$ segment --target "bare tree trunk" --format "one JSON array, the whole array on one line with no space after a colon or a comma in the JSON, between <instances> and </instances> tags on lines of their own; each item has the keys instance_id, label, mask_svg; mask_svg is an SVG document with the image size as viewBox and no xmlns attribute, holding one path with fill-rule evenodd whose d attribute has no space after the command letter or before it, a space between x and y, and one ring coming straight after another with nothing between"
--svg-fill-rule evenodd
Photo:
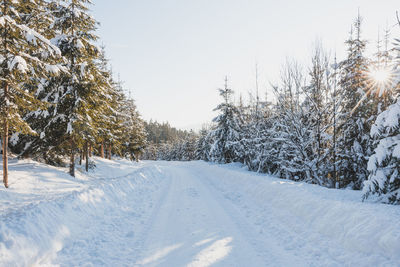
<instances>
[{"instance_id":1,"label":"bare tree trunk","mask_svg":"<svg viewBox=\"0 0 400 267\"><path fill-rule=\"evenodd\" d=\"M89 147L89 152L88 157L92 157L92 144L90 144Z\"/></svg>"},{"instance_id":2,"label":"bare tree trunk","mask_svg":"<svg viewBox=\"0 0 400 267\"><path fill-rule=\"evenodd\" d=\"M83 152L84 151L80 150L80 154L79 165L82 165L83 156Z\"/></svg>"},{"instance_id":3,"label":"bare tree trunk","mask_svg":"<svg viewBox=\"0 0 400 267\"><path fill-rule=\"evenodd\" d=\"M337 147L336 140L337 124L336 120L337 110L336 88L337 84L337 70L336 53L335 56L335 60L334 65L335 63L334 81L333 102L333 152L333 179L334 183L333 187L337 189L340 187L339 180L337 176L336 160L337 158L337 150L336 152Z\"/></svg>"},{"instance_id":4,"label":"bare tree trunk","mask_svg":"<svg viewBox=\"0 0 400 267\"><path fill-rule=\"evenodd\" d=\"M135 153L134 151L134 155L133 153L136 162L139 162L139 160L141 153L140 151L136 151Z\"/></svg>"},{"instance_id":5,"label":"bare tree trunk","mask_svg":"<svg viewBox=\"0 0 400 267\"><path fill-rule=\"evenodd\" d=\"M2 150L3 156L3 182L5 187L8 188L8 154L7 156L8 150L8 132L9 128L8 121L8 106L6 106L4 112L3 117L4 115L3 126L3 152ZM7 43L7 37L8 33L7 28L7 22L4 26L5 32L4 30L4 34L2 37L4 44L4 55L6 59L6 54L8 50ZM7 102L8 100L8 92L9 86L7 81L5 82L4 91L4 98ZM6 1L3 1L3 15L7 15L7 8L8 6ZM7 73L2 73L5 75L1 78L5 78L7 75Z\"/></svg>"},{"instance_id":6,"label":"bare tree trunk","mask_svg":"<svg viewBox=\"0 0 400 267\"><path fill-rule=\"evenodd\" d=\"M69 172L71 176L75 177L75 159L74 142L72 138L71 137L70 146L71 144L70 159L70 168Z\"/></svg>"},{"instance_id":7,"label":"bare tree trunk","mask_svg":"<svg viewBox=\"0 0 400 267\"><path fill-rule=\"evenodd\" d=\"M101 158L104 158L104 141L102 141L100 150L100 154Z\"/></svg>"},{"instance_id":8,"label":"bare tree trunk","mask_svg":"<svg viewBox=\"0 0 400 267\"><path fill-rule=\"evenodd\" d=\"M108 146L108 159L111 160L112 145L110 143Z\"/></svg>"},{"instance_id":9,"label":"bare tree trunk","mask_svg":"<svg viewBox=\"0 0 400 267\"><path fill-rule=\"evenodd\" d=\"M316 171L317 171L316 176L318 176L319 177L321 173L320 169L321 153L322 155L321 148L322 144L321 135L322 135L320 126L322 118L321 117L323 116L318 116L317 129L317 145L318 143L317 154ZM321 112L318 106L317 112L321 113L322 111Z\"/></svg>"},{"instance_id":10,"label":"bare tree trunk","mask_svg":"<svg viewBox=\"0 0 400 267\"><path fill-rule=\"evenodd\" d=\"M85 157L86 155L85 168L86 172L88 172L89 164L89 152L88 143L86 140L85 147Z\"/></svg>"},{"instance_id":11,"label":"bare tree trunk","mask_svg":"<svg viewBox=\"0 0 400 267\"><path fill-rule=\"evenodd\" d=\"M4 119L4 123L3 144L3 182L5 187L8 188L8 154L7 156L8 148L8 122L7 118ZM7 89L7 84L6 87Z\"/></svg>"}]
</instances>

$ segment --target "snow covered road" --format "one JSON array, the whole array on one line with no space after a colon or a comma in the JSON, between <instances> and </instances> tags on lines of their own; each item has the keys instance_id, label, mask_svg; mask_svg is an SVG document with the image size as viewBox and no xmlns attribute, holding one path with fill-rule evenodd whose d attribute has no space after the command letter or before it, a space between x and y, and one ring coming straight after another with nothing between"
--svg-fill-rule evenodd
<instances>
[{"instance_id":1,"label":"snow covered road","mask_svg":"<svg viewBox=\"0 0 400 267\"><path fill-rule=\"evenodd\" d=\"M265 259L258 254L256 248L246 236L246 231L242 231L241 226L234 219L212 190L202 182L201 174L192 171L178 164L164 166L163 170L171 180L154 215L149 222L151 226L147 229L146 238L142 252L142 259L136 263L146 265L183 266L207 266L217 262L222 263L226 266L247 266L250 258L252 266L265 266Z\"/></svg>"},{"instance_id":2,"label":"snow covered road","mask_svg":"<svg viewBox=\"0 0 400 267\"><path fill-rule=\"evenodd\" d=\"M376 266L398 266L400 262L396 249L400 248L400 221L400 213L398 207L361 203L359 192L331 190L311 185L287 181L247 172L236 166L220 166L202 162L180 163L158 163L170 182L149 222L150 224L143 246L141 258L136 264L148 266L208 266L212 264L223 266ZM367 218L372 214L386 218ZM387 217L389 210L394 213Z\"/></svg>"},{"instance_id":3,"label":"snow covered road","mask_svg":"<svg viewBox=\"0 0 400 267\"><path fill-rule=\"evenodd\" d=\"M296 183L246 171L238 165L218 165L201 162L147 162L136 164L125 161L115 162L97 159L97 171L89 176L74 180L62 175L51 185L46 177L47 188L56 188L63 193L60 198L48 197L49 191L40 184L40 175L46 167L36 164L37 176L29 190L31 194L21 190L24 183L13 185L9 191L0 190L0 204L16 202L15 206L2 210L0 218L0 266L60 265L65 266L394 266L400 266L400 207L387 205L360 202L360 192L341 190L332 190L302 183ZM20 171L17 166L10 173L15 175ZM44 189L42 198L39 191ZM55 176L57 170L51 169Z\"/></svg>"}]
</instances>

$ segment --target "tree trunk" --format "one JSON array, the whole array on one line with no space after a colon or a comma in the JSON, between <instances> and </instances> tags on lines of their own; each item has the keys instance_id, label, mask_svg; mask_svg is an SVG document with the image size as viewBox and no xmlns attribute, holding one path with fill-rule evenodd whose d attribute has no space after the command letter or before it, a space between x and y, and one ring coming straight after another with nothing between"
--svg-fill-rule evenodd
<instances>
[{"instance_id":1,"label":"tree trunk","mask_svg":"<svg viewBox=\"0 0 400 267\"><path fill-rule=\"evenodd\" d=\"M83 156L83 152L81 149L80 154L79 165L82 165Z\"/></svg>"},{"instance_id":2,"label":"tree trunk","mask_svg":"<svg viewBox=\"0 0 400 267\"><path fill-rule=\"evenodd\" d=\"M9 128L8 121L8 107L5 108L5 113L3 123L3 143L3 182L5 187L8 188L8 153L7 155L8 149L8 132ZM6 82L4 90L4 98L7 99L8 95L8 85Z\"/></svg>"},{"instance_id":3,"label":"tree trunk","mask_svg":"<svg viewBox=\"0 0 400 267\"><path fill-rule=\"evenodd\" d=\"M133 155L135 159L136 162L139 162L139 159L141 155L142 154L140 150L139 150L135 152L134 151Z\"/></svg>"},{"instance_id":4,"label":"tree trunk","mask_svg":"<svg viewBox=\"0 0 400 267\"><path fill-rule=\"evenodd\" d=\"M89 145L88 157L92 157L92 144Z\"/></svg>"},{"instance_id":5,"label":"tree trunk","mask_svg":"<svg viewBox=\"0 0 400 267\"><path fill-rule=\"evenodd\" d=\"M8 154L7 156L8 148L8 121L6 117L4 120L4 124L3 143L3 182L5 187L8 188Z\"/></svg>"},{"instance_id":6,"label":"tree trunk","mask_svg":"<svg viewBox=\"0 0 400 267\"><path fill-rule=\"evenodd\" d=\"M108 159L111 160L111 157L112 147L110 143L108 146Z\"/></svg>"},{"instance_id":7,"label":"tree trunk","mask_svg":"<svg viewBox=\"0 0 400 267\"><path fill-rule=\"evenodd\" d=\"M101 158L104 158L104 142L101 143L100 154Z\"/></svg>"},{"instance_id":8,"label":"tree trunk","mask_svg":"<svg viewBox=\"0 0 400 267\"><path fill-rule=\"evenodd\" d=\"M337 66L336 61L336 54L335 57L335 63L334 82L333 101L333 179L334 183L333 187L337 189L339 189L339 182L337 174L336 163L337 156L336 145L336 136L337 126L336 117L337 113L336 92L336 83L337 79L336 66Z\"/></svg>"},{"instance_id":9,"label":"tree trunk","mask_svg":"<svg viewBox=\"0 0 400 267\"><path fill-rule=\"evenodd\" d=\"M9 128L8 121L8 104L6 104L3 116L3 144L2 142L3 148L3 182L5 187L8 188L8 159L7 155L8 149L8 126ZM4 27L5 30L2 37L4 45L4 51L6 54L8 50L7 43L7 34L8 36L7 27L7 19L5 24ZM7 82L5 82L4 91L4 98L7 102L8 98L8 86L9 86ZM7 15L7 2L3 0L3 15ZM7 75L7 73L3 74L5 75L1 78L5 78Z\"/></svg>"},{"instance_id":10,"label":"tree trunk","mask_svg":"<svg viewBox=\"0 0 400 267\"><path fill-rule=\"evenodd\" d=\"M71 144L70 159L70 168L69 172L71 176L75 177L75 159L74 142L72 138L71 137L70 146Z\"/></svg>"},{"instance_id":11,"label":"tree trunk","mask_svg":"<svg viewBox=\"0 0 400 267\"><path fill-rule=\"evenodd\" d=\"M85 164L85 168L86 172L88 172L89 164L89 152L88 143L86 140L85 147L85 157L86 159Z\"/></svg>"}]
</instances>

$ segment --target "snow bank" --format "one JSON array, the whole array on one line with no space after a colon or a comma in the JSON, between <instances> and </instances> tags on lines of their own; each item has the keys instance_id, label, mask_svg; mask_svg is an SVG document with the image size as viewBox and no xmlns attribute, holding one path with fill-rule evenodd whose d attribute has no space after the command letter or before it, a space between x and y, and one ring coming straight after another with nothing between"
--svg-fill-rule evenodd
<instances>
[{"instance_id":1,"label":"snow bank","mask_svg":"<svg viewBox=\"0 0 400 267\"><path fill-rule=\"evenodd\" d=\"M286 244L280 244L290 249L301 251L305 239L318 239L318 246L326 246L325 251L333 255L337 260L345 265L364 266L392 266L400 263L400 210L398 206L361 202L362 193L358 191L327 189L319 186L289 181L254 173L250 173L236 164L222 166L198 162L194 162L192 168L196 168L201 172L208 171L208 182L224 194L225 198L235 203L239 210L246 210L246 216L259 226L259 233L275 231L282 239L287 233L286 229L297 231L297 236L287 236ZM275 229L269 223L272 217L278 221L281 226ZM334 249L331 240L336 245L351 253L345 254ZM320 254L309 255L310 262L316 263ZM290 247L291 241L295 246Z\"/></svg>"},{"instance_id":2,"label":"snow bank","mask_svg":"<svg viewBox=\"0 0 400 267\"><path fill-rule=\"evenodd\" d=\"M135 192L144 188L157 188L161 176L155 174L159 171L153 166L132 163L124 160L112 161L101 159L96 159L97 170L88 175L78 173L78 178L72 178L67 174L65 169L51 167L32 161L21 161L11 160L10 165L10 189L0 188L0 266L27 266L47 264L52 263L56 257L58 252L62 250L66 239L77 239L73 234L99 230L92 224L97 217L100 222L112 211L122 209L126 202L133 204L140 202L140 194ZM86 251L90 253L94 251Z\"/></svg>"}]
</instances>

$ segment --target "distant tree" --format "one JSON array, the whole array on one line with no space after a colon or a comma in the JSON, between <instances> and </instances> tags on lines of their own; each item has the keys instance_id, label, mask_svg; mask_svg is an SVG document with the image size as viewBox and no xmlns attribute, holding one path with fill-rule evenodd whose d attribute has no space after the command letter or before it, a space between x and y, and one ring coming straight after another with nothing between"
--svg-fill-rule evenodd
<instances>
[{"instance_id":1,"label":"distant tree","mask_svg":"<svg viewBox=\"0 0 400 267\"><path fill-rule=\"evenodd\" d=\"M121 113L125 115L123 122L122 128L123 130L119 137L119 143L121 143L121 155L125 156L129 156L131 160L135 159L137 161L139 160L139 156L143 151L147 143L146 140L147 135L144 126L144 122L141 118L132 99L126 99L124 103L121 108Z\"/></svg>"},{"instance_id":2,"label":"distant tree","mask_svg":"<svg viewBox=\"0 0 400 267\"><path fill-rule=\"evenodd\" d=\"M209 139L209 129L205 128L202 128L200 131L199 137L197 141L196 149L195 154L196 152L196 159L201 160L208 161L210 160L210 156L209 153L212 142L213 141Z\"/></svg>"}]
</instances>

